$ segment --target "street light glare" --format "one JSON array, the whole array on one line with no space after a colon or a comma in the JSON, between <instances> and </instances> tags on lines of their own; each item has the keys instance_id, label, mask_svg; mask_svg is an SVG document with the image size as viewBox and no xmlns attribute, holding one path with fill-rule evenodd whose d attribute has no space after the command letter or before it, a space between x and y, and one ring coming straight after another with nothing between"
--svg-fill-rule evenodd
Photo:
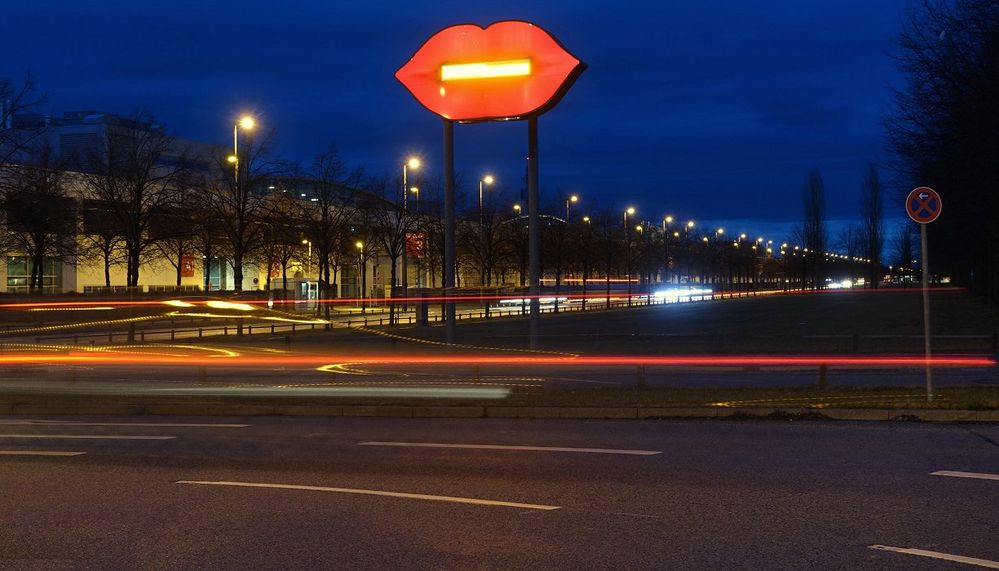
<instances>
[{"instance_id":1,"label":"street light glare","mask_svg":"<svg viewBox=\"0 0 999 571\"><path fill-rule=\"evenodd\" d=\"M669 224L673 222L673 217L669 215L668 214L665 218L666 223Z\"/></svg>"},{"instance_id":2,"label":"street light glare","mask_svg":"<svg viewBox=\"0 0 999 571\"><path fill-rule=\"evenodd\" d=\"M246 130L250 130L254 129L255 125L255 120L252 116L246 115L239 119L239 125L242 129Z\"/></svg>"},{"instance_id":3,"label":"street light glare","mask_svg":"<svg viewBox=\"0 0 999 571\"><path fill-rule=\"evenodd\" d=\"M590 221L590 217L588 216L583 216L582 221L585 223L589 223Z\"/></svg>"},{"instance_id":4,"label":"street light glare","mask_svg":"<svg viewBox=\"0 0 999 571\"><path fill-rule=\"evenodd\" d=\"M688 228L692 228L695 226L695 222L691 220L687 222L687 226Z\"/></svg>"},{"instance_id":5,"label":"street light glare","mask_svg":"<svg viewBox=\"0 0 999 571\"><path fill-rule=\"evenodd\" d=\"M359 241L355 243L355 246L359 249L363 249L363 242Z\"/></svg>"},{"instance_id":6,"label":"street light glare","mask_svg":"<svg viewBox=\"0 0 999 571\"><path fill-rule=\"evenodd\" d=\"M232 164L236 163L238 159L235 155L230 155L226 157L227 162L228 162Z\"/></svg>"},{"instance_id":7,"label":"street light glare","mask_svg":"<svg viewBox=\"0 0 999 571\"><path fill-rule=\"evenodd\" d=\"M628 207L626 211L628 215L632 215L635 214L635 208L633 207Z\"/></svg>"},{"instance_id":8,"label":"street light glare","mask_svg":"<svg viewBox=\"0 0 999 571\"><path fill-rule=\"evenodd\" d=\"M493 176L491 175L487 175L482 179L485 184L493 184L494 180L495 180Z\"/></svg>"},{"instance_id":9,"label":"street light glare","mask_svg":"<svg viewBox=\"0 0 999 571\"><path fill-rule=\"evenodd\" d=\"M408 167L412 169L419 169L421 165L420 159L415 157L410 157L407 162Z\"/></svg>"},{"instance_id":10,"label":"street light glare","mask_svg":"<svg viewBox=\"0 0 999 571\"><path fill-rule=\"evenodd\" d=\"M570 202L572 202L574 203L578 201L578 196L574 194L569 197Z\"/></svg>"}]
</instances>

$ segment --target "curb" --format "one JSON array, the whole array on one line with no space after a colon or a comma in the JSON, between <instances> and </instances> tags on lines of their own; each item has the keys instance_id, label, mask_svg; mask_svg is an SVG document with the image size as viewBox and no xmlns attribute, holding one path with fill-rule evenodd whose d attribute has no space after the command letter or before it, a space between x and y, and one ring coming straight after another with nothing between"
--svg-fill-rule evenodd
<instances>
[{"instance_id":1,"label":"curb","mask_svg":"<svg viewBox=\"0 0 999 571\"><path fill-rule=\"evenodd\" d=\"M999 423L999 411L924 409L836 409L780 408L689 407L482 406L472 405L424 405L420 406L392 405L257 404L233 402L121 403L85 403L50 401L0 402L0 414L9 415L147 415L170 416L303 416L328 417L437 418L552 419L650 420L663 419L762 419L789 420L962 422Z\"/></svg>"}]
</instances>

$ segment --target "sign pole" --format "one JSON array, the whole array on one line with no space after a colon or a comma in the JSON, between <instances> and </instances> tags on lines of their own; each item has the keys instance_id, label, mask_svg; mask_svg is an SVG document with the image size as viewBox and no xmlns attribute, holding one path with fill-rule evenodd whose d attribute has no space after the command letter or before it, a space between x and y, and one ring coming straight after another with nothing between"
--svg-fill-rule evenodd
<instances>
[{"instance_id":1,"label":"sign pole","mask_svg":"<svg viewBox=\"0 0 999 571\"><path fill-rule=\"evenodd\" d=\"M932 382L931 351L930 318L929 277L927 234L927 223L920 223L921 251L921 261L923 310L924 330L924 346L926 366L926 380L927 402L933 403Z\"/></svg>"},{"instance_id":2,"label":"sign pole","mask_svg":"<svg viewBox=\"0 0 999 571\"><path fill-rule=\"evenodd\" d=\"M529 322L530 349L539 349L540 301L540 282L541 274L540 251L540 227L539 194L538 136L537 117L532 115L528 119L528 139L527 172L529 231L529 252L530 306L531 310Z\"/></svg>"},{"instance_id":3,"label":"sign pole","mask_svg":"<svg viewBox=\"0 0 999 571\"><path fill-rule=\"evenodd\" d=\"M942 210L942 201L940 195L932 188L923 186L913 189L907 196L905 206L906 211L909 217L920 225L921 261L921 277L924 329L924 348L925 358L927 402L933 403L932 382L931 351L929 286L929 275L927 229L927 225L938 218Z\"/></svg>"},{"instance_id":4,"label":"sign pole","mask_svg":"<svg viewBox=\"0 0 999 571\"><path fill-rule=\"evenodd\" d=\"M444 242L444 272L443 281L444 293L447 298L444 305L445 335L447 345L450 349L456 341L456 307L453 299L456 273L455 228L455 198L454 161L454 122L446 119L443 122L444 187L445 215Z\"/></svg>"}]
</instances>

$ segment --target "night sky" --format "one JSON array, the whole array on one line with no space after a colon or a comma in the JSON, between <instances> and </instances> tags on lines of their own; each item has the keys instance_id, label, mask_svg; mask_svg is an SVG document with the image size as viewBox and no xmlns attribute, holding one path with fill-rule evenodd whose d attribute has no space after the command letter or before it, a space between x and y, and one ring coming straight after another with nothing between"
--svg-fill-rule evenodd
<instances>
[{"instance_id":1,"label":"night sky","mask_svg":"<svg viewBox=\"0 0 999 571\"><path fill-rule=\"evenodd\" d=\"M540 119L541 184L548 204L573 191L583 198L576 211L585 212L597 202L617 210L634 204L640 218L660 221L665 213L782 240L801 215L801 188L810 168L818 168L825 179L830 220L857 218L861 175L867 160L887 161L882 115L903 80L890 54L905 11L905 0L829 0L597 2L593 1L315 2L252 0L230 3L185 0L166 2L27 2L11 0L0 20L0 76L17 78L30 69L46 98L45 112L91 109L126 114L147 106L180 137L226 144L233 120L242 112L254 113L262 127L273 129L279 156L306 161L333 142L349 162L379 176L395 176L405 156L415 153L426 159L428 176L440 176L440 119L420 106L392 75L431 34L453 23L487 24L502 19L528 19L549 31L589 67L559 106ZM481 173L495 174L503 201L516 202L523 182L526 122L458 126L456 167L470 196Z\"/></svg>"}]
</instances>

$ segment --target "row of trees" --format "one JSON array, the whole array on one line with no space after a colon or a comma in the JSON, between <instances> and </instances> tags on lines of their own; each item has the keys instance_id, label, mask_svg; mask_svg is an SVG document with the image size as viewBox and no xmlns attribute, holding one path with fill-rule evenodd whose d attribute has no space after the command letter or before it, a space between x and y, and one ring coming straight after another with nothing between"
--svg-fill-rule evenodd
<instances>
[{"instance_id":1,"label":"row of trees","mask_svg":"<svg viewBox=\"0 0 999 571\"><path fill-rule=\"evenodd\" d=\"M270 159L269 136L245 137L236 158L223 148L207 153L187 149L147 113L109 124L91 146L71 157L58 155L44 129L1 129L5 160L0 167L0 189L7 251L25 253L32 258L31 291L41 291L45 259L75 260L101 264L106 285L112 285L112 268L124 267L127 287L138 286L142 268L152 260L167 260L174 269L179 287L185 261L204 260L204 288L208 290L211 260L225 259L232 267L235 291L242 289L244 266L267 267L265 289L271 289L271 268L279 267L285 289L290 264L303 261L318 279L321 297L337 296L336 282L344 267L381 257L388 262L390 284L399 285L408 246L419 283L430 287L443 281L443 208L439 183L423 179L419 196L404 200L401 181L371 178L344 164L332 146L304 167ZM817 170L807 177L804 194L805 221L787 243L762 242L691 227L678 221L641 221L607 209L569 218L561 196L544 209L542 259L545 276L557 291L568 286L587 288L600 279L608 290L618 279L641 286L657 283L707 283L726 288L777 287L821 287L833 270L865 277L875 287L882 273L880 259L884 240L881 182L873 165L863 177L862 225L846 229L835 244L848 256L829 256L824 207L824 186ZM481 205L463 211L458 228L459 284L487 287L508 284L525 285L528 263L526 218L499 192L489 192ZM31 104L30 89L7 83L5 90L20 93L25 107ZM83 166L68 172L70 164Z\"/></svg>"},{"instance_id":2,"label":"row of trees","mask_svg":"<svg viewBox=\"0 0 999 571\"><path fill-rule=\"evenodd\" d=\"M888 117L889 132L901 182L900 188L907 190L917 186L930 186L939 191L946 206L940 218L927 227L932 273L950 274L957 283L967 285L993 303L999 303L999 193L995 190L999 177L999 45L999 4L994 0L914 0L910 6L907 21L898 39L898 60L907 80L897 92L895 106Z\"/></svg>"}]
</instances>

